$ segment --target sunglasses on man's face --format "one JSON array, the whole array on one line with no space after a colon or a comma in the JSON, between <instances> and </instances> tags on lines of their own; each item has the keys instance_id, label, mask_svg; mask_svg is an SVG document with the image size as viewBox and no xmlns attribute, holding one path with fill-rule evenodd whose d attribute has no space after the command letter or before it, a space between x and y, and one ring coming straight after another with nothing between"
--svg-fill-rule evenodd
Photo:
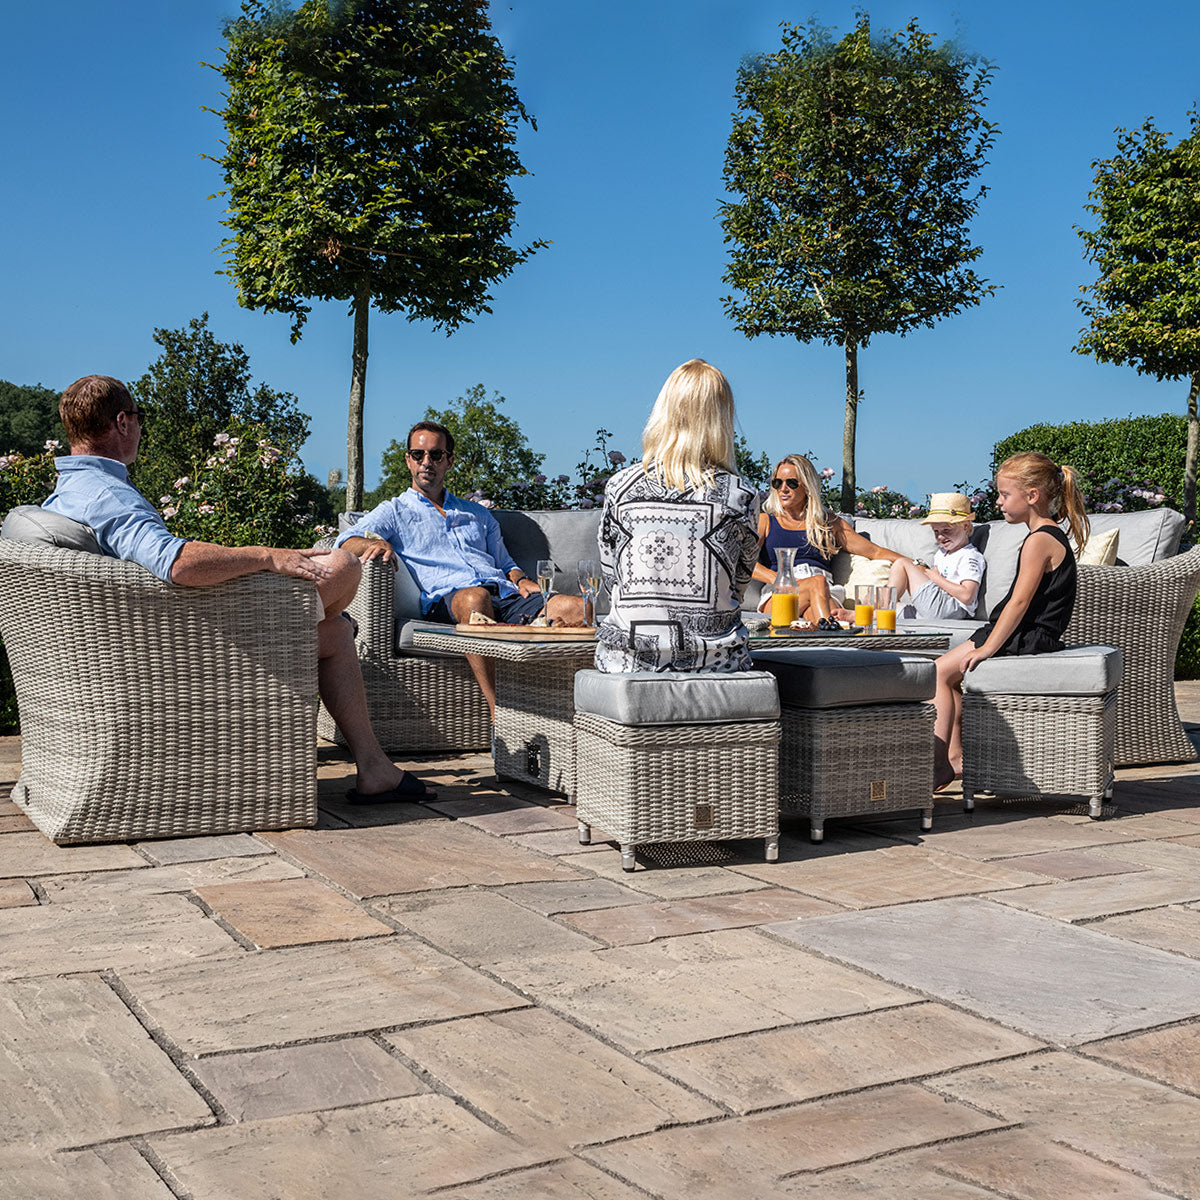
<instances>
[{"instance_id":1,"label":"sunglasses on man's face","mask_svg":"<svg viewBox=\"0 0 1200 1200\"><path fill-rule=\"evenodd\" d=\"M150 412L145 408L138 406L130 410L122 410L126 415L137 418L140 424L145 427L150 418Z\"/></svg>"},{"instance_id":2,"label":"sunglasses on man's face","mask_svg":"<svg viewBox=\"0 0 1200 1200\"><path fill-rule=\"evenodd\" d=\"M796 491L800 486L800 481L796 479L790 479L773 478L771 481L771 487L776 490L786 487L790 491Z\"/></svg>"},{"instance_id":3,"label":"sunglasses on man's face","mask_svg":"<svg viewBox=\"0 0 1200 1200\"><path fill-rule=\"evenodd\" d=\"M446 455L446 451L440 448L433 449L408 449L407 454L417 462L422 462L427 457L434 464L440 463Z\"/></svg>"}]
</instances>

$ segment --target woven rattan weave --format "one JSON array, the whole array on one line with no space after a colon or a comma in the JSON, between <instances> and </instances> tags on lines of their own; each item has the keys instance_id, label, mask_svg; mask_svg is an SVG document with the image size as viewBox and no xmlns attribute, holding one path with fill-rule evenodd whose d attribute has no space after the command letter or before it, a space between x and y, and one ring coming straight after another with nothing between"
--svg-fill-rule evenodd
<instances>
[{"instance_id":1,"label":"woven rattan weave","mask_svg":"<svg viewBox=\"0 0 1200 1200\"><path fill-rule=\"evenodd\" d=\"M22 770L12 796L48 838L60 843L130 840L309 826L316 822L317 592L311 585L264 572L212 587L173 587L135 564L81 552L0 539L0 629L13 671L22 728Z\"/></svg>"},{"instance_id":2,"label":"woven rattan weave","mask_svg":"<svg viewBox=\"0 0 1200 1200\"><path fill-rule=\"evenodd\" d=\"M760 721L722 725L664 726L623 726L586 712L576 712L577 816L581 843L589 843L593 825L620 843L623 869L635 870L634 852L638 844L764 838L767 862L778 858L778 755L780 728L778 721Z\"/></svg>"},{"instance_id":3,"label":"woven rattan weave","mask_svg":"<svg viewBox=\"0 0 1200 1200\"><path fill-rule=\"evenodd\" d=\"M1123 653L1123 672L1117 695L1114 759L1117 765L1194 761L1197 753L1183 730L1178 714L1173 685L1175 657L1182 631L1200 586L1200 546L1186 553L1140 566L1112 567L1080 566L1077 602L1064 639L1069 644L1116 645Z\"/></svg>"},{"instance_id":4,"label":"woven rattan weave","mask_svg":"<svg viewBox=\"0 0 1200 1200\"><path fill-rule=\"evenodd\" d=\"M781 713L780 786L782 815L808 816L812 842L823 841L825 819L832 817L856 817L916 809L922 812L922 829L932 828L934 714L932 705L917 702L814 709L784 706Z\"/></svg>"},{"instance_id":5,"label":"woven rattan weave","mask_svg":"<svg viewBox=\"0 0 1200 1200\"><path fill-rule=\"evenodd\" d=\"M962 782L965 809L972 810L977 793L986 792L1001 796L1032 797L1059 795L1087 797L1092 818L1103 816L1103 800L1111 794L1118 691L1102 696L1038 696L964 693L963 700L963 735L964 757Z\"/></svg>"}]
</instances>

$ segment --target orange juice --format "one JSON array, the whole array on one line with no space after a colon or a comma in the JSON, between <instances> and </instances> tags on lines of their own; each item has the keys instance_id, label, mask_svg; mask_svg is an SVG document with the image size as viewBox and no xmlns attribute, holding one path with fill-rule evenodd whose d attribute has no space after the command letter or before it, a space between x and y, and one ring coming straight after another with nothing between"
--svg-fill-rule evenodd
<instances>
[{"instance_id":1,"label":"orange juice","mask_svg":"<svg viewBox=\"0 0 1200 1200\"><path fill-rule=\"evenodd\" d=\"M897 615L895 609L889 609L877 608L875 614L876 628L879 630L895 632L896 628L896 619Z\"/></svg>"},{"instance_id":2,"label":"orange juice","mask_svg":"<svg viewBox=\"0 0 1200 1200\"><path fill-rule=\"evenodd\" d=\"M771 599L771 626L785 626L789 625L798 618L798 597L797 593L774 592Z\"/></svg>"},{"instance_id":3,"label":"orange juice","mask_svg":"<svg viewBox=\"0 0 1200 1200\"><path fill-rule=\"evenodd\" d=\"M854 610L854 621L855 625L865 628L871 627L874 610L873 606L869 604L856 604Z\"/></svg>"}]
</instances>

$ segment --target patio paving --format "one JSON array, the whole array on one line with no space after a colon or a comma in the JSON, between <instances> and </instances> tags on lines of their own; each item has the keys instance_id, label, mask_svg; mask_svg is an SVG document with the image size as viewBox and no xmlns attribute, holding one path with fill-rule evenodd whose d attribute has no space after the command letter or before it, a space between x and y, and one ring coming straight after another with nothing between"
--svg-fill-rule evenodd
<instances>
[{"instance_id":1,"label":"patio paving","mask_svg":"<svg viewBox=\"0 0 1200 1200\"><path fill-rule=\"evenodd\" d=\"M318 829L89 847L55 848L5 798L19 768L19 739L0 742L0 1199L385 1200L436 1194L449 1200L622 1200L695 1197L927 1200L1200 1199L1200 763L1120 771L1113 818L1097 824L1066 805L986 803L967 816L953 794L939 802L933 831L922 835L915 813L828 824L824 845L810 845L803 825L784 832L779 864L763 863L761 841L726 845L691 865L665 867L646 857L627 875L612 845L578 846L570 807L529 787L495 783L488 758L469 754L408 763L441 788L436 804L357 809L342 802L350 765L334 746L318 748L321 818ZM1200 682L1176 689L1192 739L1200 743Z\"/></svg>"}]
</instances>

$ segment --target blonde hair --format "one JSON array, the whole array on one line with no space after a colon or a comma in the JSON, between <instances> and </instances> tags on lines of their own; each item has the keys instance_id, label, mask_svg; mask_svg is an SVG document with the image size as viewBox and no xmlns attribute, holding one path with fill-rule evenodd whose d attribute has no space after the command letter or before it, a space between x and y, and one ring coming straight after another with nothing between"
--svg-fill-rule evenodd
<instances>
[{"instance_id":1,"label":"blonde hair","mask_svg":"<svg viewBox=\"0 0 1200 1200\"><path fill-rule=\"evenodd\" d=\"M772 478L776 477L780 466L790 463L796 470L806 494L806 504L804 521L808 542L825 558L832 558L839 548L833 526L834 516L821 500L821 485L814 467L804 455L791 454L778 461L772 472ZM763 510L777 517L782 513L779 490L772 488L762 506Z\"/></svg>"},{"instance_id":2,"label":"blonde hair","mask_svg":"<svg viewBox=\"0 0 1200 1200\"><path fill-rule=\"evenodd\" d=\"M1083 497L1078 485L1076 472L1071 466L1058 466L1047 456L1039 452L1023 452L1006 459L997 470L997 477L1004 475L1014 480L1024 490L1038 489L1047 502L1049 515L1059 521L1066 519L1076 547L1083 548L1090 534L1090 523L1085 511Z\"/></svg>"},{"instance_id":3,"label":"blonde hair","mask_svg":"<svg viewBox=\"0 0 1200 1200\"><path fill-rule=\"evenodd\" d=\"M681 490L711 485L717 468L735 472L734 427L734 402L730 385L721 371L701 359L693 359L676 368L667 379L659 393L643 433L643 470L655 475L667 486Z\"/></svg>"}]
</instances>

